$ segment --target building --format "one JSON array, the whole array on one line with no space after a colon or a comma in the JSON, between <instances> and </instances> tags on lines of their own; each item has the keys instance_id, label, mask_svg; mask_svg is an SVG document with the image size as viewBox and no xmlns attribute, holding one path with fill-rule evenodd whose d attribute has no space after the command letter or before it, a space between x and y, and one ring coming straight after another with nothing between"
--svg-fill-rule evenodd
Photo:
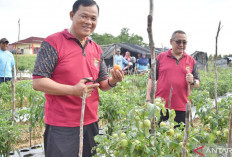
<instances>
[{"instance_id":1,"label":"building","mask_svg":"<svg viewBox=\"0 0 232 157\"><path fill-rule=\"evenodd\" d=\"M208 68L208 60L207 53L205 52L200 51L196 51L192 54L190 55L196 60L198 69L205 70L209 69Z\"/></svg>"},{"instance_id":2,"label":"building","mask_svg":"<svg viewBox=\"0 0 232 157\"><path fill-rule=\"evenodd\" d=\"M17 52L19 54L37 54L40 48L41 44L44 40L44 38L36 37L30 37L28 38L27 38L11 44L9 44L9 49L12 53L16 53Z\"/></svg>"},{"instance_id":3,"label":"building","mask_svg":"<svg viewBox=\"0 0 232 157\"><path fill-rule=\"evenodd\" d=\"M232 67L232 57L225 57L223 58L222 58L216 61L216 65L220 67L227 68L228 67Z\"/></svg>"}]
</instances>

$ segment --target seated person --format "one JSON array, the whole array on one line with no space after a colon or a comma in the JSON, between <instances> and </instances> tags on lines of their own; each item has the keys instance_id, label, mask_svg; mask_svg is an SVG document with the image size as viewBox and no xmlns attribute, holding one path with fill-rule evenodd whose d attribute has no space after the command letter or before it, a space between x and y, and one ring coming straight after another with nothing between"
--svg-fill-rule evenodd
<instances>
[{"instance_id":1,"label":"seated person","mask_svg":"<svg viewBox=\"0 0 232 157\"><path fill-rule=\"evenodd\" d=\"M149 62L149 61L146 56L146 54L142 54L142 58L141 56L137 63L137 66L138 70L148 70Z\"/></svg>"}]
</instances>

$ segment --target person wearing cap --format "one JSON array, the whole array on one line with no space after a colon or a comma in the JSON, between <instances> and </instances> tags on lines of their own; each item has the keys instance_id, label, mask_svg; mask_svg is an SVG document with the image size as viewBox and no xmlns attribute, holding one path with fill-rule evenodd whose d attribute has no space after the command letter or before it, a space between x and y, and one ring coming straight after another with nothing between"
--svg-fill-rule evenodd
<instances>
[{"instance_id":1,"label":"person wearing cap","mask_svg":"<svg viewBox=\"0 0 232 157\"><path fill-rule=\"evenodd\" d=\"M188 99L188 84L192 85L191 86L191 90L193 88L199 87L199 83L200 81L196 62L194 58L186 53L185 51L187 44L187 36L185 32L181 30L173 31L170 41L172 48L165 52L159 54L156 59L156 73L157 87L155 97L162 97L165 101L165 107L170 109L174 109L176 114L175 122L180 123L182 122L185 123L186 106ZM147 90L147 94L146 101L148 102L150 101L151 81L151 76L148 81ZM165 117L161 111L160 113L161 115L159 123L162 121L165 121L169 119L168 109ZM171 103L169 107L169 94L172 87ZM178 127L179 125L174 126Z\"/></svg>"},{"instance_id":2,"label":"person wearing cap","mask_svg":"<svg viewBox=\"0 0 232 157\"><path fill-rule=\"evenodd\" d=\"M119 49L120 48L116 49L116 53L114 57L114 65L118 65L122 68L120 69L124 69L125 65L128 65L128 61L121 55L120 56L121 50Z\"/></svg>"},{"instance_id":3,"label":"person wearing cap","mask_svg":"<svg viewBox=\"0 0 232 157\"><path fill-rule=\"evenodd\" d=\"M104 91L111 89L116 86L116 83L122 81L124 77L122 70L115 70L111 69L111 76L108 75L106 66L103 59L101 47L88 37L94 30L97 24L99 13L99 7L94 0L78 0L74 2L72 10L70 13L70 18L72 22L70 28L49 36L44 40L38 53L34 68L33 77L33 87L34 89L45 93L45 114L44 119L46 126L44 137L45 156L50 157L77 157L79 152L80 124L83 92L85 91L86 94L85 105L83 136L83 156L86 157L94 155L96 151L92 151L92 149L96 144L93 138L99 133L98 124L98 111L99 97L98 88Z\"/></svg>"},{"instance_id":4,"label":"person wearing cap","mask_svg":"<svg viewBox=\"0 0 232 157\"><path fill-rule=\"evenodd\" d=\"M0 83L8 81L11 81L13 72L13 67L14 69L15 78L16 78L15 63L14 57L12 53L7 50L8 49L8 45L9 41L5 38L2 38L0 41L0 49L1 47L0 52Z\"/></svg>"}]
</instances>

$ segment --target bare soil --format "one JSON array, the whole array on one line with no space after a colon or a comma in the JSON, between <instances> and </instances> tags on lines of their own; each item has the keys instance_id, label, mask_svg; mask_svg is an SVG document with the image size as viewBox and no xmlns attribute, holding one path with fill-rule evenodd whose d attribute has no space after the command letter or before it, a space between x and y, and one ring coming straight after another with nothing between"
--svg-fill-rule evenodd
<instances>
[{"instance_id":1,"label":"bare soil","mask_svg":"<svg viewBox=\"0 0 232 157\"><path fill-rule=\"evenodd\" d=\"M41 127L36 126L38 127L33 128L31 135L31 142L30 139L30 133L29 131L25 131L21 136L21 141L18 142L16 146L15 144L15 149L19 149L28 148L32 146L40 144L44 142L43 137L44 132L45 128L46 127L39 128Z\"/></svg>"}]
</instances>

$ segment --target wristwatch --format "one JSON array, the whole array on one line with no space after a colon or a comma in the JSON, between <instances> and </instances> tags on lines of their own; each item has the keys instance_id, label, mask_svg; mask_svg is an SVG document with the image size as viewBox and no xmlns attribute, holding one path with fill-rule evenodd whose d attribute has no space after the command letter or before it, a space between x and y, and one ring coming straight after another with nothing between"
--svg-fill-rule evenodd
<instances>
[{"instance_id":1,"label":"wristwatch","mask_svg":"<svg viewBox=\"0 0 232 157\"><path fill-rule=\"evenodd\" d=\"M196 79L193 79L193 83L191 83L191 85L195 85L196 83Z\"/></svg>"}]
</instances>

